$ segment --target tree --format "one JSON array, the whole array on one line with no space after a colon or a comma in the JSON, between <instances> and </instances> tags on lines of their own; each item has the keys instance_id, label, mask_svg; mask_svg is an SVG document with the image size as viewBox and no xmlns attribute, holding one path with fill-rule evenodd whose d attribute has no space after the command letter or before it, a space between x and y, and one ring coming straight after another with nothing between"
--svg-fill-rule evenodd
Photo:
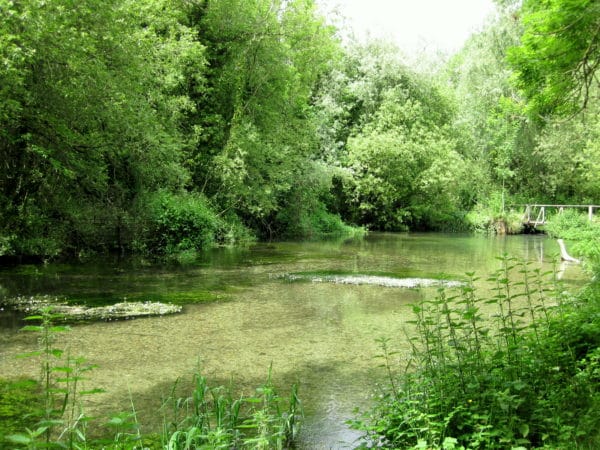
<instances>
[{"instance_id":1,"label":"tree","mask_svg":"<svg viewBox=\"0 0 600 450\"><path fill-rule=\"evenodd\" d=\"M587 106L594 91L598 86L597 70L600 64L600 3L594 0L525 0L521 11L524 30L520 45L509 51L509 61L516 72L517 83L529 101L529 109L534 116L543 117L553 114L571 114Z\"/></svg>"},{"instance_id":2,"label":"tree","mask_svg":"<svg viewBox=\"0 0 600 450\"><path fill-rule=\"evenodd\" d=\"M207 91L195 97L197 114L189 117L201 130L198 145L187 153L187 163L192 174L194 187L203 192L224 210L237 212L252 227L269 234L278 212L300 180L304 179L318 148L315 136L316 123L311 97L315 84L325 71L337 52L333 32L316 13L313 0L274 1L268 0L221 0L199 4L192 19L202 41L207 48L210 69L207 75Z\"/></svg>"},{"instance_id":3,"label":"tree","mask_svg":"<svg viewBox=\"0 0 600 450\"><path fill-rule=\"evenodd\" d=\"M8 252L52 255L71 247L100 245L112 248L122 243L115 232L133 211L135 200L141 194L159 187L178 189L185 183L187 175L180 164L182 137L177 128L177 115L191 106L175 89L180 72L192 66L194 71L204 66L203 48L191 39L191 32L180 24L176 15L168 12L173 2L157 0L130 3L114 0L100 4L96 0L46 2L26 0L21 2L0 2L3 19L0 29L1 53L8 62L0 67L0 96L0 157L3 167L0 177L0 208L4 219L0 233L9 244L4 247Z\"/></svg>"},{"instance_id":4,"label":"tree","mask_svg":"<svg viewBox=\"0 0 600 450\"><path fill-rule=\"evenodd\" d=\"M499 7L499 13L482 31L471 36L463 47L448 63L445 76L453 88L458 106L455 126L463 130L467 136L464 153L480 170L481 176L473 196L473 201L485 205L490 198L511 195L529 196L538 193L537 188L542 171L539 166L539 159L533 154L537 127L527 117L524 100L511 81L514 74L505 61L508 49L518 44L521 33L521 25L515 14L514 2L510 0ZM495 214L502 213L501 208Z\"/></svg>"},{"instance_id":5,"label":"tree","mask_svg":"<svg viewBox=\"0 0 600 450\"><path fill-rule=\"evenodd\" d=\"M401 62L403 57L393 45L383 42L371 42L363 46L356 44L346 49L346 55L339 68L331 73L331 79L323 81L317 102L321 109L323 125L320 134L323 145L323 157L341 166L337 183L338 208L346 220L375 229L400 230L410 227L427 228L439 228L454 220L453 215L461 202L461 189L465 175L465 161L458 151L456 136L450 127L454 113L453 104L432 81L415 73Z\"/></svg>"}]
</instances>

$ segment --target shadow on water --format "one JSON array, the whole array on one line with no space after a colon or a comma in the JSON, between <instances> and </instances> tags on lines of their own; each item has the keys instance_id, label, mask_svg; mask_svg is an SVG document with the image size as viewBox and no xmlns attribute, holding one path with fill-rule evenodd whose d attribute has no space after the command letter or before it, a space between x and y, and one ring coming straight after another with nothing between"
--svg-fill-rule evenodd
<instances>
[{"instance_id":1,"label":"shadow on water","mask_svg":"<svg viewBox=\"0 0 600 450\"><path fill-rule=\"evenodd\" d=\"M408 352L405 334L413 303L434 296L438 287L401 288L364 284L341 284L306 281L290 283L285 274L333 274L463 280L466 272L475 271L483 278L499 268L497 257L507 253L549 270L559 246L541 236L480 237L437 234L369 234L365 239L346 242L282 242L258 245L247 249L219 249L200 256L194 264L157 266L138 261L99 261L93 264L19 266L0 270L0 299L18 295L52 295L87 304L110 303L124 298L136 300L157 299L185 304L183 314L146 319L78 325L61 337L61 344L98 366L91 374L88 388L103 387L109 391L92 408L101 415L130 409L130 393L147 431L160 428L162 416L155 412L178 378L187 383L199 365L212 385L234 383L239 390L250 391L264 383L269 366L273 364L273 380L283 396L292 383L299 382L306 418L298 447L304 449L349 448L358 435L344 424L354 416L354 407L368 408L376 384L385 377L374 357L379 351L375 340L385 335L394 341L400 361ZM1 340L0 377L38 374L32 360L16 359L15 355L31 350L36 337L14 332L20 319L5 310L0 312ZM568 283L582 279L579 267L568 267L563 276Z\"/></svg>"}]
</instances>

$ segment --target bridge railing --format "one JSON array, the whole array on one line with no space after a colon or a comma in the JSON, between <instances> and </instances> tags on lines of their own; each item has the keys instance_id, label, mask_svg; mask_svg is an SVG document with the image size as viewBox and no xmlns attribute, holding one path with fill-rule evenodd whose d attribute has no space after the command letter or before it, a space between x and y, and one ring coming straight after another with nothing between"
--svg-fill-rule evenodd
<instances>
[{"instance_id":1,"label":"bridge railing","mask_svg":"<svg viewBox=\"0 0 600 450\"><path fill-rule=\"evenodd\" d=\"M522 205L512 205L516 207L519 206L525 208L523 219L524 223L535 226L546 224L546 209L556 209L560 215L564 210L569 208L580 209L587 209L588 215L588 219L592 222L594 215L594 210L600 209L600 205L577 205L555 204L526 204Z\"/></svg>"}]
</instances>

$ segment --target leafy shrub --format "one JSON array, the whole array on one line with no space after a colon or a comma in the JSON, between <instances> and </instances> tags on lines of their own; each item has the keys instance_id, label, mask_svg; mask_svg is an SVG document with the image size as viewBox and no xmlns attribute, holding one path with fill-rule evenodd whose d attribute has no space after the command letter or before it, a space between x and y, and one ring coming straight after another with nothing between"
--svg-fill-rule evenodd
<instances>
[{"instance_id":1,"label":"leafy shrub","mask_svg":"<svg viewBox=\"0 0 600 450\"><path fill-rule=\"evenodd\" d=\"M140 229L133 248L149 254L172 255L204 249L213 245L218 224L218 218L203 196L186 192L176 193L165 191L159 191L140 200Z\"/></svg>"},{"instance_id":2,"label":"leafy shrub","mask_svg":"<svg viewBox=\"0 0 600 450\"><path fill-rule=\"evenodd\" d=\"M505 258L502 267L491 279L497 285L491 298L479 298L474 287L475 278L470 274L470 282L458 293L441 290L437 298L414 305L416 335L411 338L412 351L408 370L396 377L388 339L381 340L382 356L389 375L390 384L371 411L353 423L354 427L364 431L365 448L375 445L385 448L478 448L495 449L518 448L597 448L600 444L599 426L600 376L599 364L600 334L600 289L591 289L577 300L570 298L568 304L553 287L547 275ZM495 323L486 318L482 311L492 305L495 309ZM522 274L521 282L510 282L516 272Z\"/></svg>"},{"instance_id":3,"label":"leafy shrub","mask_svg":"<svg viewBox=\"0 0 600 450\"><path fill-rule=\"evenodd\" d=\"M207 249L216 245L228 245L254 241L254 235L243 225L237 216L230 214L224 217L220 217L202 194L186 192L175 193L160 191L140 201L140 208L141 226L137 233L138 237L134 244L134 249L150 254L173 256L181 260L189 260L194 258L195 252Z\"/></svg>"},{"instance_id":4,"label":"leafy shrub","mask_svg":"<svg viewBox=\"0 0 600 450\"><path fill-rule=\"evenodd\" d=\"M325 210L324 205L319 207L312 211L304 209L298 210L295 208L287 208L280 212L277 217L277 222L281 236L289 238L316 238L335 235L343 235L355 232L355 228L347 225L343 222L339 215L333 214Z\"/></svg>"},{"instance_id":5,"label":"leafy shrub","mask_svg":"<svg viewBox=\"0 0 600 450\"><path fill-rule=\"evenodd\" d=\"M240 245L251 243L255 241L256 237L252 231L242 223L239 217L232 213L230 213L221 217L219 223L219 228L216 233L215 240L218 244L225 245Z\"/></svg>"},{"instance_id":6,"label":"leafy shrub","mask_svg":"<svg viewBox=\"0 0 600 450\"><path fill-rule=\"evenodd\" d=\"M593 233L595 226L593 223L588 220L587 215L583 214L575 209L567 209L559 213L554 215L549 218L545 227L546 232L553 237L573 240L590 237L589 234Z\"/></svg>"},{"instance_id":7,"label":"leafy shrub","mask_svg":"<svg viewBox=\"0 0 600 450\"><path fill-rule=\"evenodd\" d=\"M600 275L600 223L596 221L590 221L587 214L583 214L574 209L568 209L551 217L545 227L547 233L553 237L565 239L574 241L570 247L575 255L582 256L586 265L596 276Z\"/></svg>"},{"instance_id":8,"label":"leafy shrub","mask_svg":"<svg viewBox=\"0 0 600 450\"><path fill-rule=\"evenodd\" d=\"M313 165L313 173L307 173L302 183L298 184L292 188L283 206L277 213L274 219L272 234L286 238L320 238L330 236L341 236L355 233L359 229L348 225L343 221L339 214L331 211L335 211L339 205L334 204L334 197L331 192L332 186L332 174L320 165Z\"/></svg>"},{"instance_id":9,"label":"leafy shrub","mask_svg":"<svg viewBox=\"0 0 600 450\"><path fill-rule=\"evenodd\" d=\"M523 219L522 212L512 209L506 207L505 202L502 198L501 193L493 193L488 200L487 204L478 204L470 211L466 214L465 221L470 230L478 233L493 234L520 234L523 230Z\"/></svg>"},{"instance_id":10,"label":"leafy shrub","mask_svg":"<svg viewBox=\"0 0 600 450\"><path fill-rule=\"evenodd\" d=\"M146 234L146 243L149 247L151 253L160 253L173 254L192 249L199 250L210 247L215 242L215 236L219 226L219 219L209 205L207 201L202 195L184 192L176 194L165 191L160 191L152 196L147 205L148 210Z\"/></svg>"},{"instance_id":11,"label":"leafy shrub","mask_svg":"<svg viewBox=\"0 0 600 450\"><path fill-rule=\"evenodd\" d=\"M37 259L50 259L62 253L69 240L69 234L62 223L48 217L47 211L43 211L36 205L31 205L29 201L17 221L13 218L10 222L1 224L9 229L0 232L0 256L18 256L33 257Z\"/></svg>"}]
</instances>

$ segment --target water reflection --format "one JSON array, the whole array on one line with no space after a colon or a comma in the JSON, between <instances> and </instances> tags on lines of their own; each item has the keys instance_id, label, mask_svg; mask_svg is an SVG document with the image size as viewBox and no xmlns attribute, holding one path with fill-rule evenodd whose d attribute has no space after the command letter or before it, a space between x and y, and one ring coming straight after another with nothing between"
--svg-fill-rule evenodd
<instances>
[{"instance_id":1,"label":"water reflection","mask_svg":"<svg viewBox=\"0 0 600 450\"><path fill-rule=\"evenodd\" d=\"M70 266L38 266L0 270L0 284L5 287L3 296L47 294L99 301L136 297L193 299L209 293L222 293L227 301L186 305L183 314L159 318L80 325L61 338L61 344L99 366L91 375L88 387L104 387L109 391L89 407L104 413L130 409L130 393L145 431L160 428L162 418L156 412L174 382L181 377L183 389L198 365L214 384L234 382L247 395L265 380L268 368L272 363L275 384L283 386L300 381L300 393L307 415L299 447L307 449L350 447L357 435L344 424L352 418L354 407L368 407L376 383L384 381L384 375L373 357L379 352L375 340L382 336L391 337L400 351L398 358L406 358L406 322L412 318L411 305L422 298L434 296L437 288L404 289L376 286L302 282L293 284L277 275L304 272L382 273L386 276L461 279L466 272L474 271L483 278L501 266L496 258L505 253L528 260L544 270L550 269L558 249L554 242L538 236L482 237L435 234L374 234L361 241L318 243L277 243L240 250L217 250L203 256L196 265L184 267L158 267L112 261L106 264ZM14 358L16 354L31 350L36 344L34 336L10 331L15 319L0 311L1 335L0 376L38 375L33 361ZM562 279L574 281L581 278L580 267L565 267Z\"/></svg>"}]
</instances>

